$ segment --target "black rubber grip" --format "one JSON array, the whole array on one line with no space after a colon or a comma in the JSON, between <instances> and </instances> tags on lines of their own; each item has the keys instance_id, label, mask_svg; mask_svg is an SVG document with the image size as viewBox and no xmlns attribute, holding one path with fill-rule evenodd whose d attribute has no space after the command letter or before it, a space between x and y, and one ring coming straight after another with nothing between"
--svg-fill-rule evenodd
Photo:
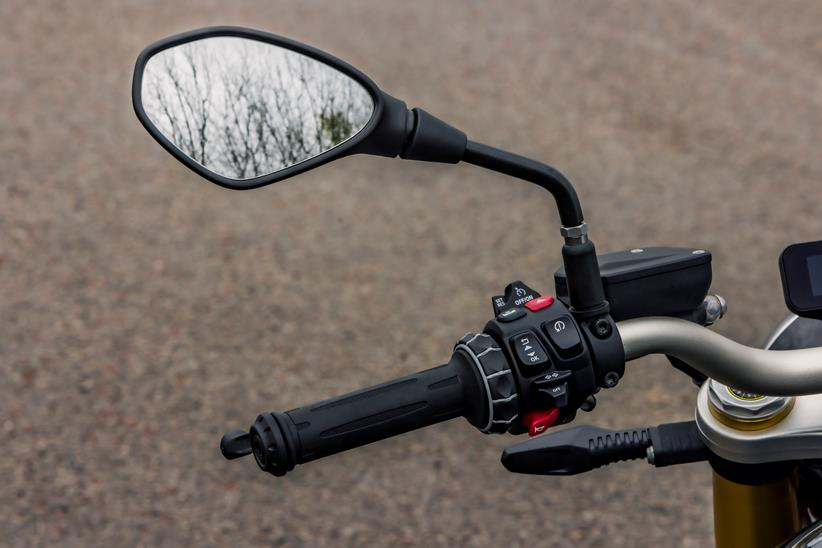
<instances>
[{"instance_id":1,"label":"black rubber grip","mask_svg":"<svg viewBox=\"0 0 822 548\"><path fill-rule=\"evenodd\" d=\"M687 421L660 425L650 431L653 450L653 464L658 467L697 462L708 460L710 454L700 434L695 421Z\"/></svg>"},{"instance_id":2,"label":"black rubber grip","mask_svg":"<svg viewBox=\"0 0 822 548\"><path fill-rule=\"evenodd\" d=\"M252 449L259 467L276 475L282 475L300 464L463 415L465 408L465 386L453 362L444 365L283 413L264 413L258 417L250 432Z\"/></svg>"},{"instance_id":3,"label":"black rubber grip","mask_svg":"<svg viewBox=\"0 0 822 548\"><path fill-rule=\"evenodd\" d=\"M285 413L295 430L298 443L295 462L299 464L460 416L463 412L463 389L454 367L447 364L301 408L295 409Z\"/></svg>"}]
</instances>

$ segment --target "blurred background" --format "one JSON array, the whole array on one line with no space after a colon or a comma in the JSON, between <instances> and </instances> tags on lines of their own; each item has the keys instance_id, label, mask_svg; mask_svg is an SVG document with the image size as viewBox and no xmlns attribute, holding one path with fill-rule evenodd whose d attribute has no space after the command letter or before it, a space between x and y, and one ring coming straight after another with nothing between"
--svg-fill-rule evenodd
<instances>
[{"instance_id":1,"label":"blurred background","mask_svg":"<svg viewBox=\"0 0 822 548\"><path fill-rule=\"evenodd\" d=\"M129 101L132 65L142 47L169 34L212 24L246 25L289 36L333 53L363 70L385 90L454 124L472 138L555 164L575 182L600 252L654 244L706 247L714 253L714 289L728 299L731 313L716 329L747 344L760 344L785 313L776 263L785 243L822 238L820 133L822 129L822 5L814 2L455 2L141 1L125 2L3 0L0 8L0 350L0 542L15 546L219 546L251 544L290 546L589 546L704 545L712 540L710 470L703 464L656 470L641 461L617 465L578 477L548 478L508 475L498 462L501 450L518 439L484 436L462 421L439 425L298 468L284 480L265 475L248 459L228 463L217 451L224 430L248 426L259 411L286 409L445 362L462 333L480 329L491 314L489 297L517 278L548 294L561 256L557 216L549 196L534 186L466 166L443 166L352 156L281 184L251 192L231 192L205 182L167 155L138 124ZM661 358L632 363L618 389L602 394L597 410L577 421L618 428L691 418L696 389Z\"/></svg>"}]
</instances>

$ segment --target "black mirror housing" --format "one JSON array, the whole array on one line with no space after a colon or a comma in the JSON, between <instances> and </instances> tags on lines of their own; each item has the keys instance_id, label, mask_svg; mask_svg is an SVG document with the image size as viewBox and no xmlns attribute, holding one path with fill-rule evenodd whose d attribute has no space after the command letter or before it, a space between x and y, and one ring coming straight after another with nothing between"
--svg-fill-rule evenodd
<instances>
[{"instance_id":1,"label":"black mirror housing","mask_svg":"<svg viewBox=\"0 0 822 548\"><path fill-rule=\"evenodd\" d=\"M202 177L225 188L240 190L258 188L320 166L335 159L354 154L366 154L429 161L455 163L460 162L467 142L465 134L419 109L409 110L404 102L384 92L364 74L344 61L313 47L276 35L256 30L238 27L221 26L200 29L172 36L150 45L141 52L135 65L132 88L132 102L137 117L152 137L174 157ZM269 174L246 179L234 179L222 175L194 160L171 141L156 125L147 113L143 100L143 77L147 62L158 53L177 46L213 37L235 37L258 41L298 53L317 61L349 77L365 89L373 102L373 112L366 125L350 138L330 149Z\"/></svg>"},{"instance_id":2,"label":"black mirror housing","mask_svg":"<svg viewBox=\"0 0 822 548\"><path fill-rule=\"evenodd\" d=\"M397 134L405 130L407 123L407 109L403 103L381 92L374 82L355 68L340 59L310 46L277 35L241 27L219 26L200 29L172 36L150 45L141 52L135 64L132 87L132 102L136 115L149 134L174 157L202 177L225 188L240 190L258 188L287 178L324 164L332 160L358 151L383 155L398 155L403 137ZM374 103L374 111L366 126L350 139L333 148L306 160L271 174L249 179L233 179L218 174L195 161L171 142L156 126L149 117L143 105L142 88L144 70L149 59L162 51L184 44L213 37L229 37L246 38L281 47L307 56L333 68L353 79L367 90ZM377 129L377 143L364 144ZM390 116L383 116L387 110Z\"/></svg>"}]
</instances>

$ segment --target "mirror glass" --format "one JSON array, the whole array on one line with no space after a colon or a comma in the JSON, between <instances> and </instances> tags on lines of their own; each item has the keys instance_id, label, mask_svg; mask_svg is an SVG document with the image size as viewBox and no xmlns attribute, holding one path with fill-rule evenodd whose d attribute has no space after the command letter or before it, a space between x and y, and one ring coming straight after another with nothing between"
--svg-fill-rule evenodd
<instances>
[{"instance_id":1,"label":"mirror glass","mask_svg":"<svg viewBox=\"0 0 822 548\"><path fill-rule=\"evenodd\" d=\"M345 142L364 128L374 112L374 101L365 87L347 75L332 67L305 55L279 46L247 38L214 36L183 44L160 51L149 59L144 68L141 92L142 105L147 116L166 138L185 154L207 169L226 178L242 180L268 175L312 158Z\"/></svg>"}]
</instances>

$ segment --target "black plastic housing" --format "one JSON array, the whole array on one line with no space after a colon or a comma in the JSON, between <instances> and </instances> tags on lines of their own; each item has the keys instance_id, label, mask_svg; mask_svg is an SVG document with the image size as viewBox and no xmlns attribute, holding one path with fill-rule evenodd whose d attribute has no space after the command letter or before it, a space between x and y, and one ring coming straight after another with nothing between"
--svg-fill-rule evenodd
<instances>
[{"instance_id":1,"label":"black plastic housing","mask_svg":"<svg viewBox=\"0 0 822 548\"><path fill-rule=\"evenodd\" d=\"M494 338L507 357L517 386L517 403L520 417L524 417L530 411L559 408L559 424L573 420L577 410L597 389L597 380L587 335L571 312L563 303L555 301L552 305L535 312L522 307L523 316L513 321L500 321L499 316L485 325L483 332ZM537 367L530 367L519 360L514 350L513 341L523 335L532 337L547 355L547 362ZM562 355L547 335L551 327L557 321L571 324L564 326L581 338L578 349L569 355ZM567 402L560 406L548 399L540 390L546 376L558 371L567 373ZM511 433L522 433L528 429L518 422L511 427Z\"/></svg>"},{"instance_id":2,"label":"black plastic housing","mask_svg":"<svg viewBox=\"0 0 822 548\"><path fill-rule=\"evenodd\" d=\"M598 255L599 268L606 300L610 305L610 313L615 321L648 316L675 316L687 313L700 306L710 287L712 277L710 252L702 249L663 247L647 247ZM563 266L555 274L556 293L563 302L569 302L569 294L566 271Z\"/></svg>"}]
</instances>

